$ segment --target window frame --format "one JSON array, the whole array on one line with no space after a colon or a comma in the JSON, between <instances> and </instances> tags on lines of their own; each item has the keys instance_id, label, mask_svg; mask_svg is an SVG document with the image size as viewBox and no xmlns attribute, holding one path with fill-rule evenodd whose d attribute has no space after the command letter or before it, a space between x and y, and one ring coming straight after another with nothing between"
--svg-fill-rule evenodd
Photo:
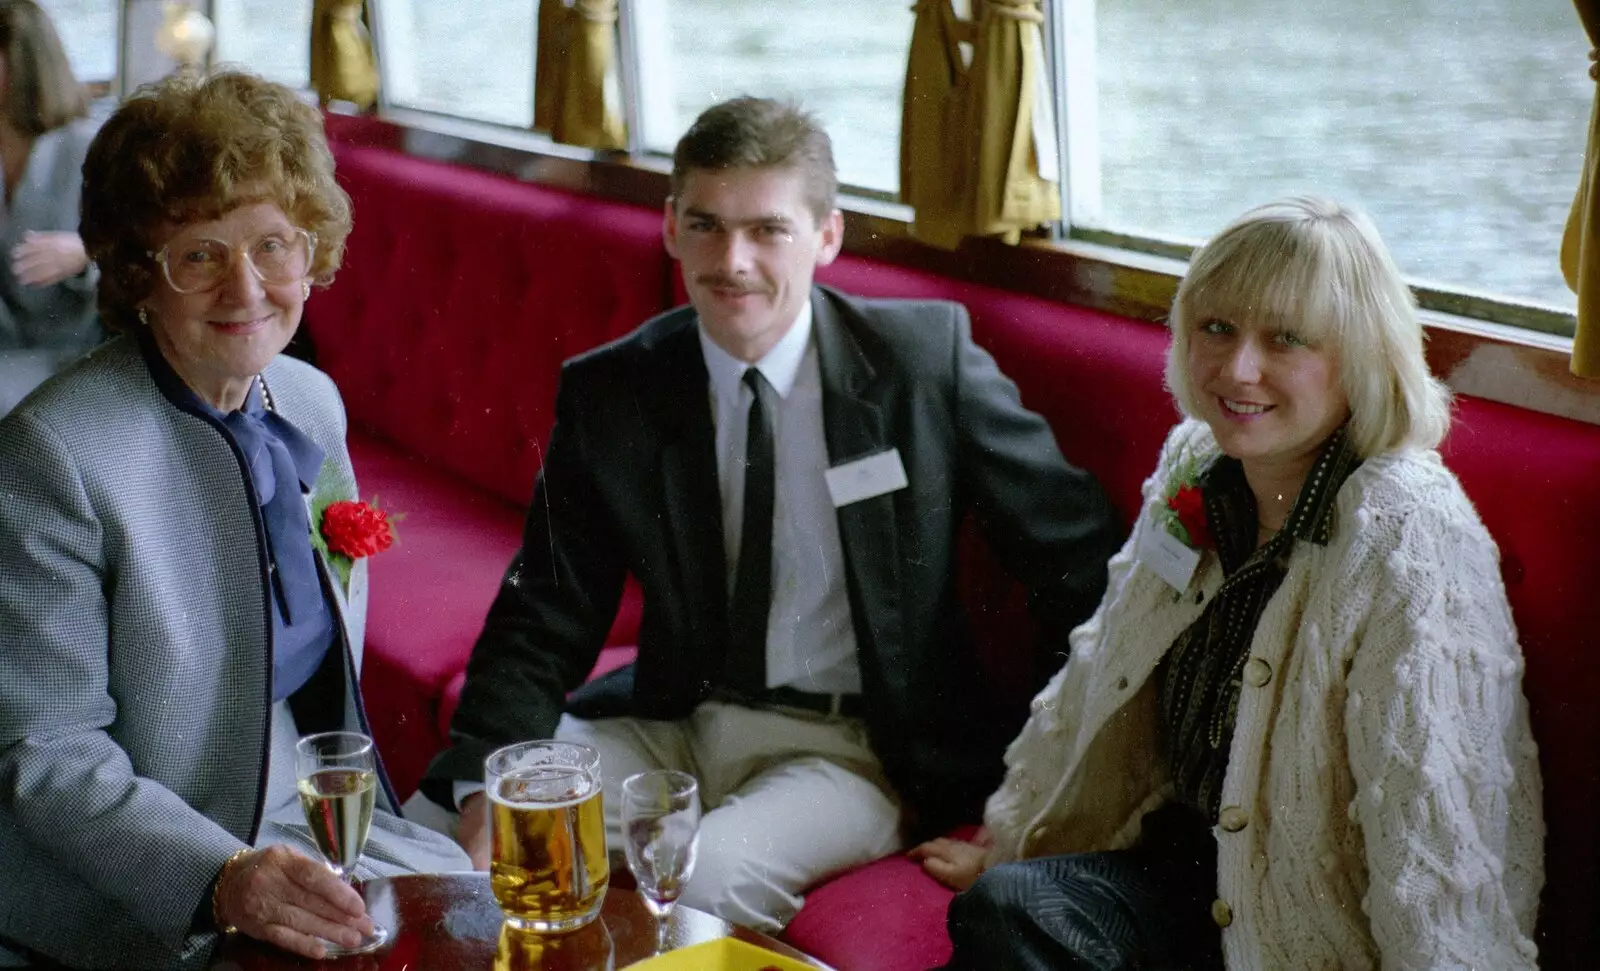
<instances>
[{"instance_id":1,"label":"window frame","mask_svg":"<svg viewBox=\"0 0 1600 971\"><path fill-rule=\"evenodd\" d=\"M1031 257L1012 257L978 239L963 245L961 253L982 252L992 283L1029 275L1009 265L1037 257L1041 248L1057 250L1071 265L1096 269L1086 274L1104 282L1107 292L1072 292L1067 299L1150 320L1163 319L1197 241L1116 231L1091 225L1101 210L1094 0L1045 0L1045 44L1054 95L1059 155L1062 160L1062 221L1047 228L1045 239L1026 241ZM1545 351L1570 349L1576 315L1535 302L1408 278L1430 331L1451 330ZM556 144L544 135L511 126L396 105L391 101L393 61L384 50L386 36L380 26L383 8L393 0L368 0L377 62L381 73L380 112L415 130L420 128L499 148L541 153L561 162L615 160L616 155ZM619 0L618 66L624 114L629 124L628 165L661 173L671 167L668 152L642 149L641 40L631 26L644 5L658 0ZM840 206L859 223L873 224L872 239L888 243L901 262L941 263L939 255L927 246L913 259L904 246L920 246L909 240L910 208L899 203L897 194L844 183L841 188ZM846 247L858 252L877 249L858 233L852 233ZM1022 288L1030 292L1057 289L1041 284ZM584 187L593 188L593 174L581 180Z\"/></svg>"}]
</instances>

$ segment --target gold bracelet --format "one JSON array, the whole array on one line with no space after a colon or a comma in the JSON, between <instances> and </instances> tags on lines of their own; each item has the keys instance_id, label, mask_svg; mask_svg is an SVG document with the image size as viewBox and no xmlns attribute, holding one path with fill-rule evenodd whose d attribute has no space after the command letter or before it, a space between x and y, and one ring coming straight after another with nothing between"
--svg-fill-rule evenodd
<instances>
[{"instance_id":1,"label":"gold bracelet","mask_svg":"<svg viewBox=\"0 0 1600 971\"><path fill-rule=\"evenodd\" d=\"M236 851L225 861L214 884L211 899L211 911L214 924L221 935L228 936L237 933L237 927L226 922L221 912L220 905L221 899L220 894L223 883L232 868L241 858L250 853L252 849L247 846Z\"/></svg>"}]
</instances>

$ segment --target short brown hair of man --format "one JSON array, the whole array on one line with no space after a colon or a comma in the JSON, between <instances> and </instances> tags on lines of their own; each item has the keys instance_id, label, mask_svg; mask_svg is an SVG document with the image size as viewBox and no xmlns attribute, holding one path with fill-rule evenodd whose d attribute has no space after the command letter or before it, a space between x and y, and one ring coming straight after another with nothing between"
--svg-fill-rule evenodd
<instances>
[{"instance_id":1,"label":"short brown hair of man","mask_svg":"<svg viewBox=\"0 0 1600 971\"><path fill-rule=\"evenodd\" d=\"M61 127L87 113L86 93L74 76L67 56L55 29L46 13L33 0L0 0L0 54L4 59L7 82L3 106L5 121L21 134L36 136Z\"/></svg>"},{"instance_id":2,"label":"short brown hair of man","mask_svg":"<svg viewBox=\"0 0 1600 971\"><path fill-rule=\"evenodd\" d=\"M153 256L158 234L194 222L216 219L245 204L275 203L293 223L317 236L311 273L318 285L328 285L340 264L351 225L350 199L337 182L320 112L285 86L246 73L230 71L206 77L174 76L140 88L107 120L90 146L84 166L80 235L101 273L98 302L103 321L112 328L127 329L137 321L137 309L162 278Z\"/></svg>"},{"instance_id":3,"label":"short brown hair of man","mask_svg":"<svg viewBox=\"0 0 1600 971\"><path fill-rule=\"evenodd\" d=\"M814 115L793 102L745 96L722 102L703 111L676 145L670 186L674 199L679 198L690 170L717 170L735 168L789 168L801 172L805 178L807 202L819 224L837 207L837 178L830 138Z\"/></svg>"}]
</instances>

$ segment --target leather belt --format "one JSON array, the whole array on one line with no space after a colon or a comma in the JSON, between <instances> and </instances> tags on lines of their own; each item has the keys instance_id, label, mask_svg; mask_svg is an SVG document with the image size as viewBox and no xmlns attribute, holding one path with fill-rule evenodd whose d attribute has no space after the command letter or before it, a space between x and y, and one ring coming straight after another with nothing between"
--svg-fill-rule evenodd
<instances>
[{"instance_id":1,"label":"leather belt","mask_svg":"<svg viewBox=\"0 0 1600 971\"><path fill-rule=\"evenodd\" d=\"M805 692L786 686L767 689L759 694L754 695L725 688L718 688L712 693L711 699L757 708L796 708L819 714L856 718L864 717L865 705L861 694L833 694Z\"/></svg>"}]
</instances>

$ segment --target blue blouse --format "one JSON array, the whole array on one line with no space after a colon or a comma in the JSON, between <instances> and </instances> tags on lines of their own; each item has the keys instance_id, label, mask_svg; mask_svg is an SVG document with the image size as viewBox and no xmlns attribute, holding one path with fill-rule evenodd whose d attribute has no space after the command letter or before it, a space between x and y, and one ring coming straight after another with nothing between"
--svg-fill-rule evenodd
<instances>
[{"instance_id":1,"label":"blue blouse","mask_svg":"<svg viewBox=\"0 0 1600 971\"><path fill-rule=\"evenodd\" d=\"M310 493L325 457L315 442L263 402L261 381L253 381L242 409L224 414L200 398L179 378L149 336L140 334L140 345L150 374L163 395L179 409L207 420L238 450L249 470L247 489L259 505L268 545L268 571L273 593L273 702L284 700L307 683L318 670L336 639L335 610L321 581L310 539L310 520L305 496Z\"/></svg>"}]
</instances>

